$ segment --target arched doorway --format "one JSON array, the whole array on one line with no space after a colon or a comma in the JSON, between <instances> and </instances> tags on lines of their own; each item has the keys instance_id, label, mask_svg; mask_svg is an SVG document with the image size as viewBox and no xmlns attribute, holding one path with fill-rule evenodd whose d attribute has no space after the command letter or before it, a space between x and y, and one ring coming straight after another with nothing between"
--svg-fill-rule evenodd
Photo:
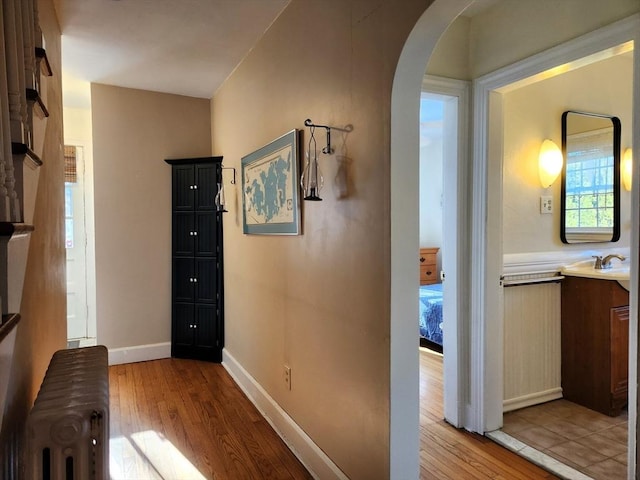
<instances>
[{"instance_id":1,"label":"arched doorway","mask_svg":"<svg viewBox=\"0 0 640 480\"><path fill-rule=\"evenodd\" d=\"M415 318L410 299L415 268L413 259L418 247L417 227L412 220L416 218L418 191L413 179L417 178L418 138L418 104L417 99L424 68L440 37L450 23L472 2L467 0L453 1L436 0L423 15L407 40L398 64L392 95L391 152L391 335L390 453L392 478L416 478L418 474L418 400L416 381L417 369L416 355L411 348L415 343L411 319ZM487 331L483 308L475 308L464 320L446 328L462 347L453 355L449 355L450 365L445 364L445 416L450 422L481 433L500 426L501 415L501 380L502 356L487 353L484 344L491 332ZM474 193L473 222L470 245L461 255L458 263L471 265L472 288L462 292L460 296L469 295L474 306L484 307L490 279L487 275L487 231L492 228L498 230L500 225L486 225L487 203L483 196ZM488 128L483 116L489 113L476 108L475 139L475 147L479 152L483 148ZM474 173L480 173L481 180L475 179L482 195L487 189L485 152L475 158ZM635 206L632 251L638 251L638 190L637 186L632 197ZM637 282L635 276L632 280L632 316L637 316ZM637 125L640 100L636 81L634 101L634 118ZM630 385L636 385L637 367L630 364ZM629 449L635 451L635 427L630 432ZM637 126L634 142L636 153L640 143ZM636 358L637 350L632 348L630 357ZM629 395L632 402L636 397L634 389ZM476 102L476 107L490 108L487 103L484 107ZM640 69L636 62L636 77ZM635 471L635 461L629 471ZM634 402L630 410L636 411Z\"/></svg>"},{"instance_id":2,"label":"arched doorway","mask_svg":"<svg viewBox=\"0 0 640 480\"><path fill-rule=\"evenodd\" d=\"M417 315L413 279L418 277L415 254L418 250L418 226L415 220L418 215L418 146L419 95L426 65L438 41L449 25L474 0L435 0L420 18L406 42L397 66L392 92L391 131L391 309L390 450L390 478L419 478L419 434L418 353L413 322ZM457 352L452 351L445 359L445 417L454 425L461 425L466 402L462 401L459 389L461 381L458 371ZM458 326L448 326L446 337L453 340L464 338L464 333L456 331ZM415 161L399 161L408 158Z\"/></svg>"}]
</instances>

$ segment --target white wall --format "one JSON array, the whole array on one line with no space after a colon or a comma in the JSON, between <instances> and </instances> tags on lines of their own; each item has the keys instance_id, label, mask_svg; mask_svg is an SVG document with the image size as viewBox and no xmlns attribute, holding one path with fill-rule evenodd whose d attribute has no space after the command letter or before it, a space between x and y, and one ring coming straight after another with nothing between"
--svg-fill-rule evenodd
<instances>
[{"instance_id":1,"label":"white wall","mask_svg":"<svg viewBox=\"0 0 640 480\"><path fill-rule=\"evenodd\" d=\"M504 95L504 138L503 227L504 253L547 252L562 250L583 250L601 247L629 247L631 222L630 215L631 203L630 193L621 188L621 240L613 244L564 245L560 240L560 177L548 190L541 187L538 175L538 155L540 143L548 137L561 147L561 115L566 109L614 115L620 118L622 125L622 150L630 145L632 121L631 109L633 60L630 55L619 56L548 79L508 93ZM553 195L555 207L553 214L541 214L539 204L541 195Z\"/></svg>"},{"instance_id":2,"label":"white wall","mask_svg":"<svg viewBox=\"0 0 640 480\"><path fill-rule=\"evenodd\" d=\"M442 248L443 194L443 170L444 154L443 150L444 118L434 119L432 114L421 113L422 118L421 125L420 166L420 246ZM441 104L440 110L444 116L443 98L440 96L423 94L423 98L427 97L431 101L426 104L426 108L431 108L434 102Z\"/></svg>"}]
</instances>

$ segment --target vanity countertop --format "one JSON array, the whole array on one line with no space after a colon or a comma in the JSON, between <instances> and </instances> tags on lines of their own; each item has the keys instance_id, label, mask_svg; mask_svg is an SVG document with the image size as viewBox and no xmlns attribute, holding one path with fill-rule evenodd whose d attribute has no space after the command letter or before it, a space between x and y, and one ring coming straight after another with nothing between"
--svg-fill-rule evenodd
<instances>
[{"instance_id":1,"label":"vanity countertop","mask_svg":"<svg viewBox=\"0 0 640 480\"><path fill-rule=\"evenodd\" d=\"M629 263L624 263L614 260L611 267L606 269L594 269L594 260L585 260L561 267L561 274L567 276L572 276L616 281L628 291L629 289L630 267Z\"/></svg>"}]
</instances>

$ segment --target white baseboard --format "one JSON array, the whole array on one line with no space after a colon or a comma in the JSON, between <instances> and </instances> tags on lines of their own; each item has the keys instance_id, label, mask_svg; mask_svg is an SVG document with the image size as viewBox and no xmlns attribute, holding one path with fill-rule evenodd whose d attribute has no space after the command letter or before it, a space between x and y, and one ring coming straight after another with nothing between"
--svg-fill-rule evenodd
<instances>
[{"instance_id":1,"label":"white baseboard","mask_svg":"<svg viewBox=\"0 0 640 480\"><path fill-rule=\"evenodd\" d=\"M330 479L348 480L348 478L313 441L238 362L228 351L224 348L222 364L243 391L256 407L314 478L323 480Z\"/></svg>"},{"instance_id":2,"label":"white baseboard","mask_svg":"<svg viewBox=\"0 0 640 480\"><path fill-rule=\"evenodd\" d=\"M507 412L550 401L562 398L562 387L557 387L555 388L510 399L504 400L503 405L503 412Z\"/></svg>"},{"instance_id":3,"label":"white baseboard","mask_svg":"<svg viewBox=\"0 0 640 480\"><path fill-rule=\"evenodd\" d=\"M171 342L167 342L163 343L109 349L108 354L108 361L109 365L114 365L154 360L171 357Z\"/></svg>"}]
</instances>

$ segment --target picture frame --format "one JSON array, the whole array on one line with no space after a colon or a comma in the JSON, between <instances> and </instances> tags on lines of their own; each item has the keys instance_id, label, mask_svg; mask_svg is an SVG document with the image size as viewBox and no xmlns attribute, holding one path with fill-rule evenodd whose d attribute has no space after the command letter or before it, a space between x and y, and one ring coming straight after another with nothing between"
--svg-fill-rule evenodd
<instances>
[{"instance_id":1,"label":"picture frame","mask_svg":"<svg viewBox=\"0 0 640 480\"><path fill-rule=\"evenodd\" d=\"M242 158L241 164L243 218L243 233L263 235L300 235L300 194L298 168L299 164L299 130L294 129Z\"/></svg>"}]
</instances>

